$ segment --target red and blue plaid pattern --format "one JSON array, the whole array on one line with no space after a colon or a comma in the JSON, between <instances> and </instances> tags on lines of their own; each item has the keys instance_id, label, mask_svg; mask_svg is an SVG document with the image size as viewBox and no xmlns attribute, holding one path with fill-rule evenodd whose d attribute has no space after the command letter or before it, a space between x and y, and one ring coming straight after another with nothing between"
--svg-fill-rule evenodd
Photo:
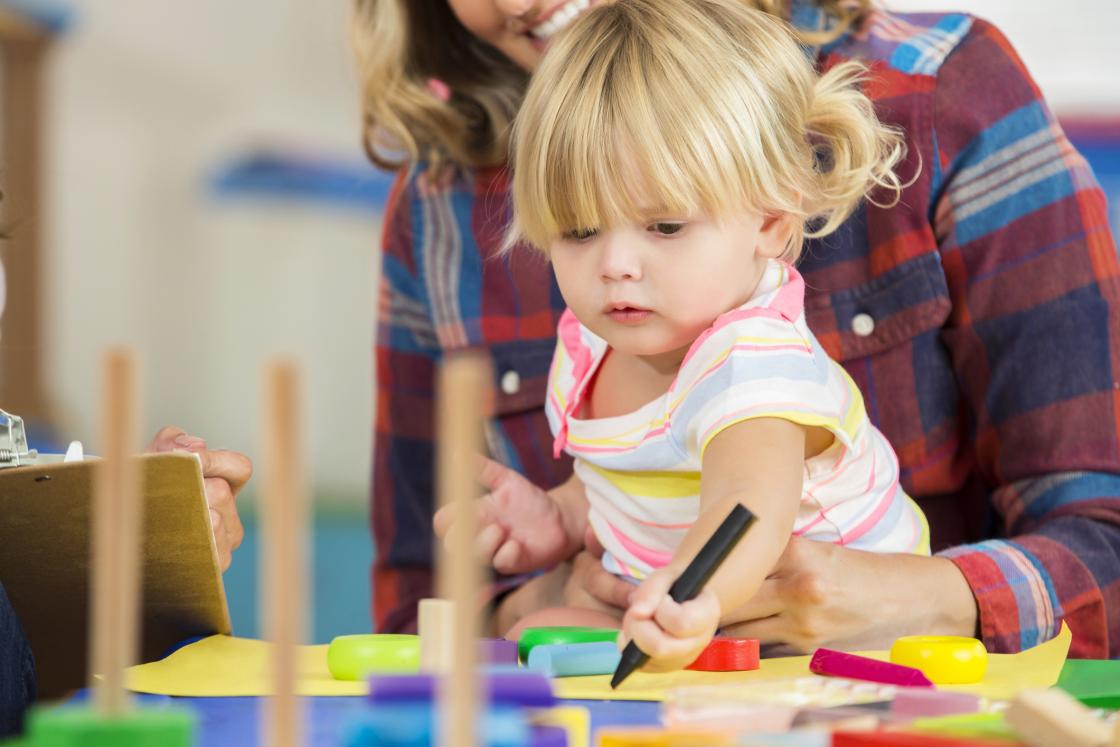
<instances>
[{"instance_id":1,"label":"red and blue plaid pattern","mask_svg":"<svg viewBox=\"0 0 1120 747\"><path fill-rule=\"evenodd\" d=\"M1103 197L1084 161L1069 144L1018 57L998 30L979 19L957 14L890 15L874 12L859 29L817 52L824 67L857 57L874 71L867 89L882 119L905 129L910 148L901 176L912 180L898 205L887 210L868 203L834 235L808 244L801 262L809 324L829 353L844 365L863 392L869 414L899 453L903 485L929 516L934 548L957 564L977 596L982 636L990 651L1014 652L1054 636L1063 618L1074 631L1074 656L1120 656L1120 273ZM494 359L497 414L486 431L491 453L545 487L569 475L569 463L552 460L543 408L545 381L563 303L545 260L524 251L495 256L510 209L503 169L459 173L449 184L402 174L387 208L377 348L376 427L371 521L378 551L373 573L375 616L379 630L407 630L415 624L415 602L431 593L433 378L443 350L468 346L487 348ZM823 20L806 4L796 3L791 17L801 26L818 28Z\"/></svg>"}]
</instances>

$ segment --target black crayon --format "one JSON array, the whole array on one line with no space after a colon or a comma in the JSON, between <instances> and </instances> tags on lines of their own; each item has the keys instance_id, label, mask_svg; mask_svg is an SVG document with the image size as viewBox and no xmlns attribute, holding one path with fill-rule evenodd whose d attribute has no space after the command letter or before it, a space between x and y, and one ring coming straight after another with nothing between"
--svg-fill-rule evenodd
<instances>
[{"instance_id":1,"label":"black crayon","mask_svg":"<svg viewBox=\"0 0 1120 747\"><path fill-rule=\"evenodd\" d=\"M670 588L668 594L675 602L682 603L697 597L707 582L758 518L742 504L737 504ZM631 674L649 660L649 656L642 652L631 640L622 653L620 662L611 680L611 688L615 689Z\"/></svg>"}]
</instances>

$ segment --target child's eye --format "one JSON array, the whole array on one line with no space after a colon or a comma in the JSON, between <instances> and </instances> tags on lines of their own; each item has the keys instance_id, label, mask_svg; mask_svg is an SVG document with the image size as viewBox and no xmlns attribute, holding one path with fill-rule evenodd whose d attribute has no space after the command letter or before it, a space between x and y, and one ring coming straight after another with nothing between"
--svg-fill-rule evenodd
<instances>
[{"instance_id":1,"label":"child's eye","mask_svg":"<svg viewBox=\"0 0 1120 747\"><path fill-rule=\"evenodd\" d=\"M564 240L576 242L583 242L588 240L597 234L597 229L576 229L562 233L562 237Z\"/></svg>"},{"instance_id":2,"label":"child's eye","mask_svg":"<svg viewBox=\"0 0 1120 747\"><path fill-rule=\"evenodd\" d=\"M670 236L675 235L682 231L685 227L687 223L681 222L662 221L650 224L646 230L661 236Z\"/></svg>"}]
</instances>

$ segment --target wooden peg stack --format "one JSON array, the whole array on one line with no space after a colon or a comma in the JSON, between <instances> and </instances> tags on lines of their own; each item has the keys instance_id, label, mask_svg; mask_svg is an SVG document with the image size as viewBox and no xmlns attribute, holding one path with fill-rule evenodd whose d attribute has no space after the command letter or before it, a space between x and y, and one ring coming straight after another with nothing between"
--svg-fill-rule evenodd
<instances>
[{"instance_id":1,"label":"wooden peg stack","mask_svg":"<svg viewBox=\"0 0 1120 747\"><path fill-rule=\"evenodd\" d=\"M303 743L303 714L296 690L297 674L297 648L303 639L306 602L306 552L307 504L302 466L298 409L298 376L294 363L274 362L266 370L264 409L264 475L261 511L263 535L262 552L262 604L266 637L273 645L272 697L266 700L266 715L262 744L278 747L295 747Z\"/></svg>"},{"instance_id":2,"label":"wooden peg stack","mask_svg":"<svg viewBox=\"0 0 1120 747\"><path fill-rule=\"evenodd\" d=\"M476 676L477 606L479 601L481 571L473 553L475 530L475 502L478 496L476 460L482 449L483 400L490 380L490 369L487 359L479 353L461 353L447 359L440 371L439 386L437 489L441 505L458 505L456 530L452 532L450 550L441 554L437 567L437 586L440 596L452 602L451 667L442 692L439 711L441 743L450 747L473 747L476 741L476 714L479 704ZM440 621L440 631L447 621Z\"/></svg>"},{"instance_id":3,"label":"wooden peg stack","mask_svg":"<svg viewBox=\"0 0 1120 747\"><path fill-rule=\"evenodd\" d=\"M55 747L185 747L193 743L194 719L184 710L165 708L149 711L135 708L125 688L125 670L136 661L139 637L141 532L143 521L139 467L131 456L137 442L136 367L134 354L128 349L111 350L103 360L103 459L98 466L93 503L91 541L92 559L91 566L90 665L93 708L40 708L31 713L27 743Z\"/></svg>"}]
</instances>

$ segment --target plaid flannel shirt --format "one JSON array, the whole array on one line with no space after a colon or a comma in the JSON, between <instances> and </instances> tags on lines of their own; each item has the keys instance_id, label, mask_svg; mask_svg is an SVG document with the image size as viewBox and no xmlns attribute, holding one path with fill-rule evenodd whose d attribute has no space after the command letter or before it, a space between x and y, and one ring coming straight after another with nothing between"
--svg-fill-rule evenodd
<instances>
[{"instance_id":1,"label":"plaid flannel shirt","mask_svg":"<svg viewBox=\"0 0 1120 747\"><path fill-rule=\"evenodd\" d=\"M905 129L910 150L900 174L910 182L899 204L886 210L868 202L835 235L808 243L799 266L807 284L806 309L810 325L828 352L844 365L861 389L871 418L899 452L902 483L930 518L934 548L957 564L977 597L982 638L992 652L1015 652L1055 636L1063 618L1074 632L1074 656L1120 657L1120 272L1103 196L1086 164L1067 140L1012 47L995 27L970 15L874 13L855 31L817 52L822 68L855 57L873 71L867 89L882 120ZM419 168L400 176L386 209L376 362L376 415L371 522L377 548L373 576L375 620L382 631L412 629L417 600L431 594L434 372L444 350L470 346L487 349L494 361L496 414L486 430L491 455L548 488L571 474L567 460L552 460L542 403L562 300L545 260L526 251L495 257L509 213L506 173L501 168L466 171L444 186L427 182ZM807 3L794 2L792 20L801 27L820 27L823 18Z\"/></svg>"}]
</instances>

